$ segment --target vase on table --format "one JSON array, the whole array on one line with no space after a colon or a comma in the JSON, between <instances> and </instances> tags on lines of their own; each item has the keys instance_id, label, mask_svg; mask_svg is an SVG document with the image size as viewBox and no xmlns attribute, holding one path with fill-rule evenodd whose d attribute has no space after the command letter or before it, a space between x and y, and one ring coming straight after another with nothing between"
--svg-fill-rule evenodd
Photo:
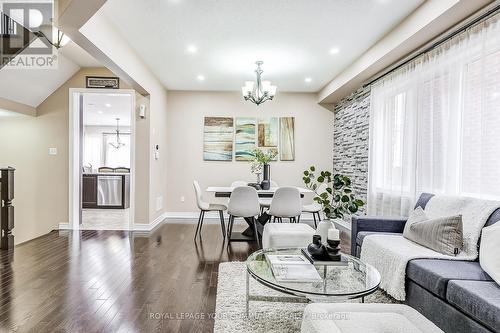
<instances>
[{"instance_id":1,"label":"vase on table","mask_svg":"<svg viewBox=\"0 0 500 333\"><path fill-rule=\"evenodd\" d=\"M334 223L330 220L326 219L324 219L318 223L316 231L316 234L321 236L321 240L323 244L327 244L328 235L328 231L331 229L336 229Z\"/></svg>"},{"instance_id":2,"label":"vase on table","mask_svg":"<svg viewBox=\"0 0 500 333\"><path fill-rule=\"evenodd\" d=\"M270 188L270 165L268 164L263 164L263 180L261 184L262 189L265 190L269 190Z\"/></svg>"}]
</instances>

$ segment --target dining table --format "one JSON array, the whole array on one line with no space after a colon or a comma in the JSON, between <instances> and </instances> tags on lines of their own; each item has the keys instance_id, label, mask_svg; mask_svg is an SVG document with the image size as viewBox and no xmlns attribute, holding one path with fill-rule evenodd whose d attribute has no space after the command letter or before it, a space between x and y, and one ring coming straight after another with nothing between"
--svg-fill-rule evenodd
<instances>
[{"instance_id":1,"label":"dining table","mask_svg":"<svg viewBox=\"0 0 500 333\"><path fill-rule=\"evenodd\" d=\"M253 227L253 222L251 217L243 218L249 226L242 232L237 232L233 231L231 235L231 241L255 241L255 235ZM231 194L236 187L226 186L211 186L206 189L206 193L213 193L215 197L220 198L230 198ZM274 194L279 187L272 187L267 190L260 189L256 191L260 198L272 198ZM299 190L299 192L302 199L306 194L310 194L315 193L311 190L306 188L299 187L295 187ZM263 231L263 226L261 223L257 223L257 230L260 235Z\"/></svg>"}]
</instances>

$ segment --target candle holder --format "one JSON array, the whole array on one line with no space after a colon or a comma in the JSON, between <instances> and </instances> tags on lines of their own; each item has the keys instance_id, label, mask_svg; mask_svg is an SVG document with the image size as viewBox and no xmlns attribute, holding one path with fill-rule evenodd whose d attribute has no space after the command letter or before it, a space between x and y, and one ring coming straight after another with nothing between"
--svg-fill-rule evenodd
<instances>
[{"instance_id":1,"label":"candle holder","mask_svg":"<svg viewBox=\"0 0 500 333\"><path fill-rule=\"evenodd\" d=\"M340 247L340 240L335 240L327 239L326 251L330 259L331 260L335 261L339 261L341 260Z\"/></svg>"}]
</instances>

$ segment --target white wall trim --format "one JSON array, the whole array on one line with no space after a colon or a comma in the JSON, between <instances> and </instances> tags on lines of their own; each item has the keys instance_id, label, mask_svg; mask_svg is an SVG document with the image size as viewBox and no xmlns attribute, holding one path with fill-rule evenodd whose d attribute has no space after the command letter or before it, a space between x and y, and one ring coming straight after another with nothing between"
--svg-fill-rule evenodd
<instances>
[{"instance_id":1,"label":"white wall trim","mask_svg":"<svg viewBox=\"0 0 500 333\"><path fill-rule=\"evenodd\" d=\"M167 217L167 212L165 212L148 224L142 224L134 223L133 226L133 231L147 232L151 231L157 227L159 225L164 222Z\"/></svg>"},{"instance_id":2,"label":"white wall trim","mask_svg":"<svg viewBox=\"0 0 500 333\"><path fill-rule=\"evenodd\" d=\"M192 220L196 223L199 216L199 212L166 212L167 223L172 223L172 222L176 223L179 221L170 221L173 220ZM207 212L205 215L204 220L216 220L217 224L220 218L217 212ZM307 221L313 221L312 215L307 213L303 213L300 220ZM227 220L228 215L225 211L224 215Z\"/></svg>"},{"instance_id":3,"label":"white wall trim","mask_svg":"<svg viewBox=\"0 0 500 333\"><path fill-rule=\"evenodd\" d=\"M135 134L136 127L135 114L135 91L132 89L115 89L111 91L107 89L69 88L69 184L69 205L68 209L69 215L69 229L78 230L80 227L81 196L80 191L81 178L80 133L80 105L79 101L80 95L96 93L129 95L131 99L130 111L131 123L131 156L130 187L129 230L133 230L133 222L135 218Z\"/></svg>"}]
</instances>

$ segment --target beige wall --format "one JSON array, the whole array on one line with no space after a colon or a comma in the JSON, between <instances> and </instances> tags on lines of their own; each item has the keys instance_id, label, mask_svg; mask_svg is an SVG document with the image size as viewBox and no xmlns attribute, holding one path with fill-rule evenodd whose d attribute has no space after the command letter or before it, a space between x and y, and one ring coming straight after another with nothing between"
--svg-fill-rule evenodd
<instances>
[{"instance_id":1,"label":"beige wall","mask_svg":"<svg viewBox=\"0 0 500 333\"><path fill-rule=\"evenodd\" d=\"M149 101L150 105L148 118L150 131L149 142L149 184L149 222L153 222L156 218L161 217L165 211L167 186L166 162L167 150L165 146L167 129L167 92L165 88L155 75L144 63L110 21L100 10L79 30L94 45L141 86L149 93ZM153 158L155 144L160 145L160 156L158 160ZM139 219L136 223L141 223Z\"/></svg>"},{"instance_id":2,"label":"beige wall","mask_svg":"<svg viewBox=\"0 0 500 333\"><path fill-rule=\"evenodd\" d=\"M316 94L302 93L279 93L274 101L268 102L258 107L243 100L240 93L234 92L188 92L168 91L167 134L168 155L167 160L167 181L168 185L167 212L195 212L196 208L192 182L196 178L204 189L209 186L229 186L233 180L243 180L254 181L255 177L250 171L250 162L223 162L203 161L203 122L205 116L258 117L268 117L291 116L295 117L296 160L287 162L273 162L271 168L272 179L283 185L291 185L302 186L302 172L312 164L321 169L332 170L333 136L333 113L318 105ZM185 202L181 202L181 197L185 197Z\"/></svg>"},{"instance_id":3,"label":"beige wall","mask_svg":"<svg viewBox=\"0 0 500 333\"><path fill-rule=\"evenodd\" d=\"M0 165L10 165L16 168L15 181L16 186L14 203L16 210L14 234L16 243L23 242L51 231L58 228L58 223L68 223L68 156L69 88L85 88L85 75L109 76L114 74L104 68L86 68L78 72L37 107L37 117L1 118L0 123ZM142 185L136 186L136 207L149 206L148 194L149 188L149 177L148 166L144 171L144 165L147 159L137 159L137 183ZM136 137L136 151L148 151L149 137L149 127L144 124L145 120L137 120ZM136 221L149 221L148 211L140 208L136 212ZM50 147L58 148L58 154L54 156L47 155ZM121 88L126 89L130 87L122 83Z\"/></svg>"}]
</instances>

